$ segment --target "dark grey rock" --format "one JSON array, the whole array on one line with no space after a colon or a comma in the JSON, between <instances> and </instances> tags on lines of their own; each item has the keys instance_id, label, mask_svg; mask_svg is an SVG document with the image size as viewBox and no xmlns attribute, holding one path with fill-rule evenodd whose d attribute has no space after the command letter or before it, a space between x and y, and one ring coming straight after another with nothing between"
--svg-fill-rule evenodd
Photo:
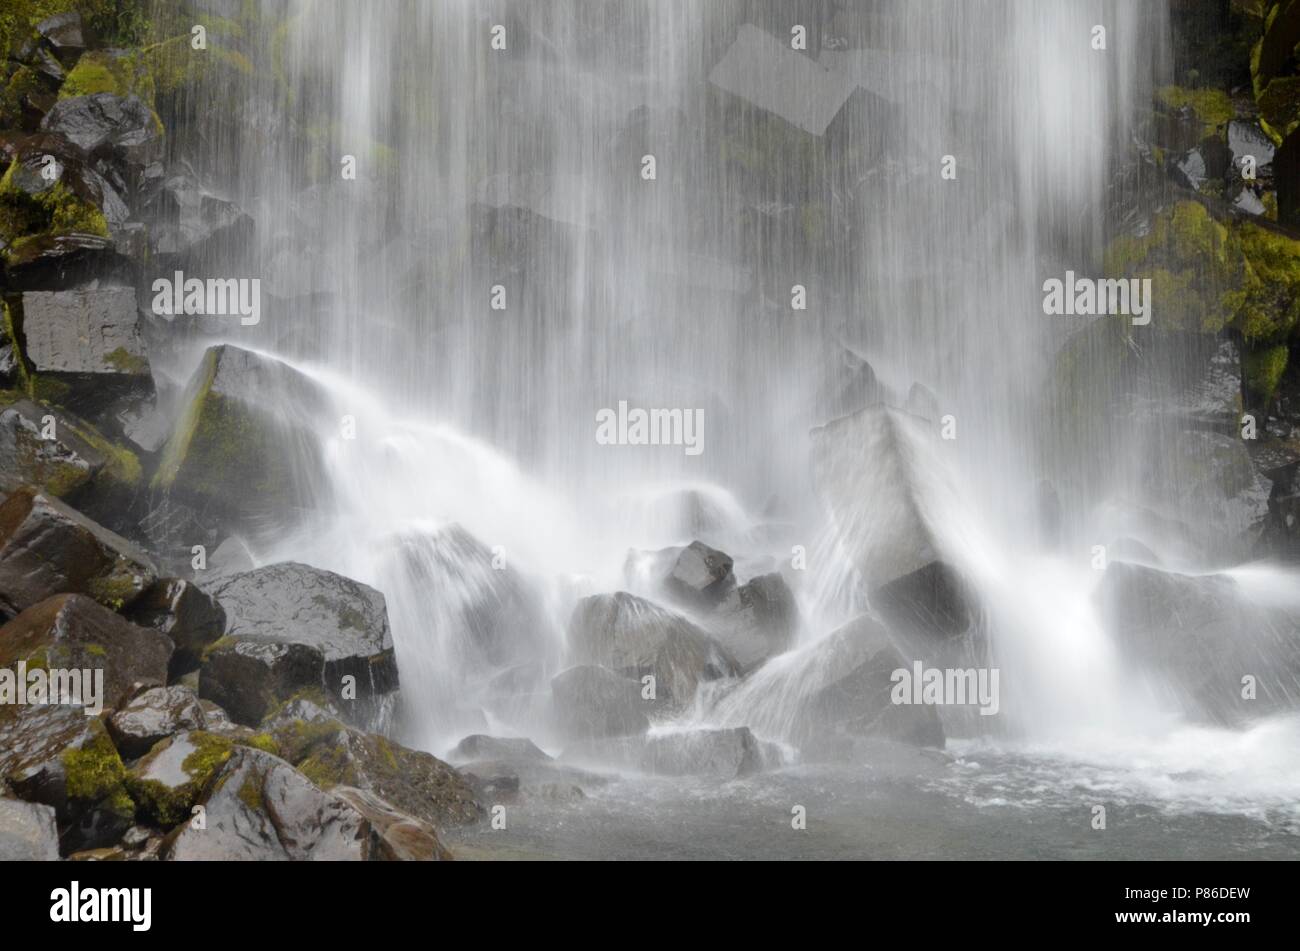
<instances>
[{"instance_id":1,"label":"dark grey rock","mask_svg":"<svg viewBox=\"0 0 1300 951\"><path fill-rule=\"evenodd\" d=\"M578 740L645 733L649 726L648 713L655 705L641 699L642 691L640 683L606 668L595 666L578 666L563 672L553 679L552 688L557 725L566 737Z\"/></svg>"}]
</instances>

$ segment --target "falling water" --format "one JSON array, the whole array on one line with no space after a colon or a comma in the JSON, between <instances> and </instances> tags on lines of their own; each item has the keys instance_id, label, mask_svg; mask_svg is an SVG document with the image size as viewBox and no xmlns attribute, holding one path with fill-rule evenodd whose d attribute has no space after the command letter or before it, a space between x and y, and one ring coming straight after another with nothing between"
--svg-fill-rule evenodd
<instances>
[{"instance_id":1,"label":"falling water","mask_svg":"<svg viewBox=\"0 0 1300 951\"><path fill-rule=\"evenodd\" d=\"M808 549L809 571L783 570L798 595L803 623L796 646L749 677L699 697L689 723L749 726L764 738L786 742L793 710L836 672L819 651L827 634L870 607L846 540L823 508L809 471L810 430L843 413L843 375L868 361L874 398L908 411L904 437L937 549L978 589L992 662L1005 670L1007 726L958 740L962 756L1009 749L1113 766L1151 795L1179 798L1157 779L1185 769L1191 748L1257 763L1237 780L1280 799L1299 790L1257 757L1296 738L1282 720L1241 732L1179 724L1125 670L1095 604L1089 545L1105 532L1103 503L1132 493L1125 437L1086 450L1059 431L1045 403L1055 352L1074 326L1042 314L1042 281L1070 269L1097 274L1109 223L1110 184L1133 130L1128 123L1164 70L1164 4L1118 2L882 2L857 4L862 47L792 54L779 4L678 0L480 4L464 0L347 5L298 0L270 42L276 76L215 81L200 93L199 113L237 95L281 124L210 133L203 159L259 221L257 254L266 290L280 306L254 344L317 379L358 426L355 441L325 427L327 503L296 531L256 545L259 559L297 558L362 579L386 593L397 645L410 738L439 752L470 731L525 733L546 744L546 683L565 666L565 623L580 596L646 586L629 555L699 539L736 555L738 576L783 568L794 544ZM633 406L702 409L704 450L598 445L595 414L624 400ZM799 58L780 94L789 124L731 92L718 64L747 38ZM1061 536L1047 545L1034 491L1045 476L1061 485ZM1290 575L1252 576L1266 593L1294 583ZM878 496L861 496L863 522L882 517ZM1230 775L1215 774L1197 802L1213 799ZM1089 45L1094 24L1107 25L1106 50ZM790 309L794 284L806 287L807 310ZM938 177L943 155L954 156L956 181ZM338 175L343 155L356 158L356 181ZM491 49L490 30L504 25L507 49ZM935 438L949 416L958 438Z\"/></svg>"}]
</instances>

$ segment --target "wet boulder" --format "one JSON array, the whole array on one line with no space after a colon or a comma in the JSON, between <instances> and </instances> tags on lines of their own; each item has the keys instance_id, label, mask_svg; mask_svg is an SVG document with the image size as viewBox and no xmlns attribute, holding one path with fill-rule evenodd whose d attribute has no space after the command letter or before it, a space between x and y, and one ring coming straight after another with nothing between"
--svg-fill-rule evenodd
<instances>
[{"instance_id":1,"label":"wet boulder","mask_svg":"<svg viewBox=\"0 0 1300 951\"><path fill-rule=\"evenodd\" d=\"M654 709L654 703L643 700L641 683L607 668L595 666L578 666L562 672L551 681L557 728L569 739L581 740L642 734L649 728L648 712Z\"/></svg>"},{"instance_id":2,"label":"wet boulder","mask_svg":"<svg viewBox=\"0 0 1300 951\"><path fill-rule=\"evenodd\" d=\"M142 169L156 161L161 154L162 126L156 115L142 99L134 95L122 97L108 92L62 99L46 115L41 125L43 131L60 134L87 153L113 160L128 167Z\"/></svg>"},{"instance_id":3,"label":"wet boulder","mask_svg":"<svg viewBox=\"0 0 1300 951\"><path fill-rule=\"evenodd\" d=\"M223 636L226 628L226 613L218 601L191 582L175 578L164 578L156 581L139 596L124 613L133 623L162 632L170 638L175 647L168 676L172 679L199 668L203 650Z\"/></svg>"},{"instance_id":4,"label":"wet boulder","mask_svg":"<svg viewBox=\"0 0 1300 951\"><path fill-rule=\"evenodd\" d=\"M681 551L667 577L665 585L674 596L687 603L703 606L714 606L727 596L734 587L733 560L730 556L695 540Z\"/></svg>"},{"instance_id":5,"label":"wet boulder","mask_svg":"<svg viewBox=\"0 0 1300 951\"><path fill-rule=\"evenodd\" d=\"M341 786L352 787L371 793L402 812L437 827L470 824L479 820L483 813L468 782L452 767L428 753L409 749L379 734L366 733L338 723L317 723L304 727L282 721L271 732L283 752L295 761L296 768L324 791Z\"/></svg>"},{"instance_id":6,"label":"wet boulder","mask_svg":"<svg viewBox=\"0 0 1300 951\"><path fill-rule=\"evenodd\" d=\"M1300 625L1300 612L1283 606L1287 600L1263 597L1229 575L1189 576L1141 565L1111 561L1094 597L1118 648L1168 708L1210 722L1233 725L1280 710L1293 709L1300 700L1300 643L1294 634Z\"/></svg>"},{"instance_id":7,"label":"wet boulder","mask_svg":"<svg viewBox=\"0 0 1300 951\"><path fill-rule=\"evenodd\" d=\"M373 858L389 861L449 861L454 857L439 841L436 830L431 824L401 812L370 792L349 787L338 787L333 792L364 817L371 827Z\"/></svg>"},{"instance_id":8,"label":"wet boulder","mask_svg":"<svg viewBox=\"0 0 1300 951\"><path fill-rule=\"evenodd\" d=\"M674 776L708 776L723 779L741 778L761 771L767 764L779 764L779 757L772 761L773 751L760 742L747 727L723 729L691 730L654 735L646 737L640 759L641 769L652 774Z\"/></svg>"},{"instance_id":9,"label":"wet boulder","mask_svg":"<svg viewBox=\"0 0 1300 951\"><path fill-rule=\"evenodd\" d=\"M110 845L133 823L134 805L125 787L126 771L102 722L75 705L27 705L11 716L0 717L0 778L22 799L52 807L56 814L61 854Z\"/></svg>"},{"instance_id":10,"label":"wet boulder","mask_svg":"<svg viewBox=\"0 0 1300 951\"><path fill-rule=\"evenodd\" d=\"M568 644L571 657L576 663L603 666L639 680L653 675L655 700L681 708L692 701L700 684L740 675L741 668L734 658L704 631L683 617L626 592L584 598L576 607L569 625Z\"/></svg>"},{"instance_id":11,"label":"wet boulder","mask_svg":"<svg viewBox=\"0 0 1300 951\"><path fill-rule=\"evenodd\" d=\"M370 823L354 808L339 797L323 792L284 761L259 749L239 748L220 766L202 795L205 828L198 828L193 819L177 827L164 841L162 858L173 861L202 860L363 860L373 858Z\"/></svg>"},{"instance_id":12,"label":"wet boulder","mask_svg":"<svg viewBox=\"0 0 1300 951\"><path fill-rule=\"evenodd\" d=\"M321 462L321 447L314 433L328 416L329 396L315 383L283 363L228 345L209 348L191 379L181 402L182 409L166 444L152 484L156 490L179 497L199 509L223 516L253 532L273 532L319 502L311 487Z\"/></svg>"},{"instance_id":13,"label":"wet boulder","mask_svg":"<svg viewBox=\"0 0 1300 951\"><path fill-rule=\"evenodd\" d=\"M70 496L91 481L107 462L105 455L66 426L60 427L55 410L27 399L21 399L0 411L0 489L11 492L23 485L37 487L58 498Z\"/></svg>"},{"instance_id":14,"label":"wet boulder","mask_svg":"<svg viewBox=\"0 0 1300 951\"><path fill-rule=\"evenodd\" d=\"M154 386L140 325L134 290L128 286L60 291L30 291L21 296L21 330L25 344L24 353L32 371L45 387L58 388L60 404L79 414L98 413L120 401L152 395Z\"/></svg>"},{"instance_id":15,"label":"wet boulder","mask_svg":"<svg viewBox=\"0 0 1300 951\"><path fill-rule=\"evenodd\" d=\"M487 759L513 759L543 762L553 759L527 738L515 738L497 737L480 734L473 734L462 739L448 755L448 759L453 763Z\"/></svg>"},{"instance_id":16,"label":"wet boulder","mask_svg":"<svg viewBox=\"0 0 1300 951\"><path fill-rule=\"evenodd\" d=\"M867 741L884 740L916 746L944 747L944 732L935 706L893 703L894 671L911 668L911 657L900 649L885 627L871 615L860 616L790 657L790 665L783 673L788 702L766 726L797 747L805 757L838 759L852 755Z\"/></svg>"},{"instance_id":17,"label":"wet boulder","mask_svg":"<svg viewBox=\"0 0 1300 951\"><path fill-rule=\"evenodd\" d=\"M55 861L59 859L57 830L54 810L49 806L0 797L0 862L35 861Z\"/></svg>"},{"instance_id":18,"label":"wet boulder","mask_svg":"<svg viewBox=\"0 0 1300 951\"><path fill-rule=\"evenodd\" d=\"M191 689L180 685L149 687L128 700L107 719L107 727L117 749L125 759L136 759L146 754L161 740L180 732L206 729L206 718L200 700Z\"/></svg>"},{"instance_id":19,"label":"wet boulder","mask_svg":"<svg viewBox=\"0 0 1300 951\"><path fill-rule=\"evenodd\" d=\"M548 625L539 594L526 577L512 567L500 568L490 548L460 525L452 523L434 531L406 532L395 538L389 553L392 569L385 573L394 578L390 593L394 601L422 606L421 621L455 639L449 646L464 667L487 674L513 667L540 664L548 647L544 635Z\"/></svg>"},{"instance_id":20,"label":"wet boulder","mask_svg":"<svg viewBox=\"0 0 1300 951\"><path fill-rule=\"evenodd\" d=\"M581 762L605 763L660 776L692 776L727 781L752 775L769 766L781 764L781 757L776 748L757 739L748 727L717 729L692 729L632 737L610 738L585 743L566 751L566 756Z\"/></svg>"},{"instance_id":21,"label":"wet boulder","mask_svg":"<svg viewBox=\"0 0 1300 951\"><path fill-rule=\"evenodd\" d=\"M156 222L150 232L154 253L164 266L180 265L189 260L210 262L213 258L228 260L247 252L255 230L253 219L234 202L209 190L187 169L166 178L159 191Z\"/></svg>"},{"instance_id":22,"label":"wet boulder","mask_svg":"<svg viewBox=\"0 0 1300 951\"><path fill-rule=\"evenodd\" d=\"M226 614L226 636L206 651L201 679L202 695L226 708L237 721L255 726L277 700L284 700L298 688L323 685L342 705L367 704L398 687L396 659L384 596L368 586L336 574L297 563L285 562L238 574L217 585L211 593Z\"/></svg>"},{"instance_id":23,"label":"wet boulder","mask_svg":"<svg viewBox=\"0 0 1300 951\"><path fill-rule=\"evenodd\" d=\"M869 598L873 608L899 636L935 656L945 655L959 638L976 635L975 597L969 586L959 573L945 562L936 561L870 591Z\"/></svg>"},{"instance_id":24,"label":"wet boulder","mask_svg":"<svg viewBox=\"0 0 1300 951\"><path fill-rule=\"evenodd\" d=\"M731 591L706 621L711 632L744 669L748 670L769 657L787 650L793 643L799 622L797 605L794 594L781 574L770 573L755 578Z\"/></svg>"},{"instance_id":25,"label":"wet boulder","mask_svg":"<svg viewBox=\"0 0 1300 951\"><path fill-rule=\"evenodd\" d=\"M115 610L130 605L154 580L157 573L150 560L131 543L46 494L21 489L0 503L0 617L11 616L58 593L84 594Z\"/></svg>"},{"instance_id":26,"label":"wet boulder","mask_svg":"<svg viewBox=\"0 0 1300 951\"><path fill-rule=\"evenodd\" d=\"M115 709L130 696L137 684L165 684L172 643L161 633L136 626L87 597L75 595L55 595L27 609L0 628L0 667L12 668L20 661L25 661L29 669L39 666L49 671L102 671L102 698L87 695L88 686L82 686L82 698L88 708L99 698L104 710Z\"/></svg>"},{"instance_id":27,"label":"wet boulder","mask_svg":"<svg viewBox=\"0 0 1300 951\"><path fill-rule=\"evenodd\" d=\"M126 782L142 817L162 828L170 828L190 818L194 809L214 775L234 754L238 746L230 738L200 729L188 729L162 738L130 769Z\"/></svg>"}]
</instances>

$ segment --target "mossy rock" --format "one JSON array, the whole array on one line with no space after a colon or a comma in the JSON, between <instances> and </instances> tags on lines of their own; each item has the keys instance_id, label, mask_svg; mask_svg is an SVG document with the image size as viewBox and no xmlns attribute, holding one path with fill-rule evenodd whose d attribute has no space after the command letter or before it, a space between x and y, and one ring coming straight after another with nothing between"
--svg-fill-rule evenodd
<instances>
[{"instance_id":1,"label":"mossy rock","mask_svg":"<svg viewBox=\"0 0 1300 951\"><path fill-rule=\"evenodd\" d=\"M1253 405L1268 407L1276 394L1288 364L1289 348L1285 343L1247 352L1243 357L1243 376L1247 391L1247 398Z\"/></svg>"},{"instance_id":2,"label":"mossy rock","mask_svg":"<svg viewBox=\"0 0 1300 951\"><path fill-rule=\"evenodd\" d=\"M104 238L109 236L108 223L102 211L92 203L80 197L61 180L50 183L44 181L36 171L25 167L15 157L0 179L0 245L4 245L4 257L10 264L19 258L25 245L35 240L76 234Z\"/></svg>"},{"instance_id":3,"label":"mossy rock","mask_svg":"<svg viewBox=\"0 0 1300 951\"><path fill-rule=\"evenodd\" d=\"M1231 312L1233 324L1247 342L1256 345L1281 342L1291 337L1300 325L1300 243L1281 233L1248 222L1236 227L1233 237L1234 250L1244 259L1245 267L1240 286L1225 294L1225 308Z\"/></svg>"},{"instance_id":4,"label":"mossy rock","mask_svg":"<svg viewBox=\"0 0 1300 951\"><path fill-rule=\"evenodd\" d=\"M201 730L193 730L169 737L159 742L132 769L126 781L144 816L164 827L170 828L185 820L215 774L231 757L237 744L229 738Z\"/></svg>"},{"instance_id":5,"label":"mossy rock","mask_svg":"<svg viewBox=\"0 0 1300 951\"><path fill-rule=\"evenodd\" d=\"M326 404L326 395L316 385L281 362L229 346L210 348L187 388L181 415L168 440L152 484L155 489L174 493L214 508L237 521L266 524L282 523L312 502L307 491L300 487L298 473L314 471L320 464L321 452L313 428Z\"/></svg>"},{"instance_id":6,"label":"mossy rock","mask_svg":"<svg viewBox=\"0 0 1300 951\"><path fill-rule=\"evenodd\" d=\"M112 51L91 51L82 55L65 80L59 92L59 98L64 99L101 93L109 93L124 97L134 94L152 106L154 98L154 84L152 75L142 60L141 54Z\"/></svg>"},{"instance_id":7,"label":"mossy rock","mask_svg":"<svg viewBox=\"0 0 1300 951\"><path fill-rule=\"evenodd\" d=\"M1187 107L1202 124L1206 134L1214 133L1229 123L1235 116L1235 109L1227 93L1220 89L1204 88L1194 89L1172 85L1159 88L1156 93L1156 100L1158 104L1172 111L1179 111Z\"/></svg>"}]
</instances>

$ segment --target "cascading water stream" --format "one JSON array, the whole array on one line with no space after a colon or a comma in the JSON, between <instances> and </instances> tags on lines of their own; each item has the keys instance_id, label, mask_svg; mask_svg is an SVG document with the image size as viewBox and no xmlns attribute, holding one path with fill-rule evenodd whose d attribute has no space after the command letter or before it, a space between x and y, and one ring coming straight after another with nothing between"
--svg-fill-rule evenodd
<instances>
[{"instance_id":1,"label":"cascading water stream","mask_svg":"<svg viewBox=\"0 0 1300 951\"><path fill-rule=\"evenodd\" d=\"M1116 438L1107 458L1073 454L1040 406L1051 355L1067 331L1042 314L1043 277L1096 267L1105 232L1106 187L1135 103L1147 97L1162 60L1162 4L1030 2L879 3L874 48L821 52L820 62L867 94L828 135L874 157L806 202L803 225L757 246L737 223L746 207L783 203L735 184L737 164L762 162L760 142L724 138L722 163L694 130L730 119L707 75L735 37L739 3L513 4L494 14L465 2L318 5L305 1L280 44L282 68L303 102L336 118L319 133L323 154L358 157L359 179L318 186L308 202L285 170L313 159L263 141L239 162L241 199L271 227L262 247L269 274L292 274L332 300L270 349L317 380L358 424L355 441L323 429L330 503L297 532L257 551L259 559L296 558L358 578L385 592L397 644L410 737L438 753L469 731L513 732L547 742L545 685L565 664L565 625L579 597L638 585L624 569L629 553L702 540L772 570L799 544L810 553L807 573L790 572L804 621L795 646L739 683L712 687L678 724L739 726L784 743L800 703L837 673L817 651L830 631L870 607L808 477L808 431L836 414L824 396L844 348L871 361L885 402L903 407L917 382L932 393L932 415L955 418L956 440L906 438L925 484L917 490L937 548L978 590L993 663L1003 670L1007 722L996 734L959 739L964 756L1004 748L1112 767L1150 795L1213 801L1227 779L1278 803L1297 793L1293 721L1269 721L1240 732L1171 721L1122 661L1092 598L1100 576L1088 560L1097 504L1127 488L1107 481L1129 447ZM705 452L597 445L594 414L623 400L642 406L703 408ZM827 258L811 261L798 248L824 207L851 194L862 214L853 240L825 243ZM1047 458L1071 476L1060 543L1044 547L1033 495ZM1185 786L1167 779L1198 761L1203 750L1236 765L1262 757L1273 763L1230 775L1228 764ZM1243 568L1238 580L1264 600L1295 584L1292 574ZM483 707L486 686L517 676L516 703ZM825 155L809 150L808 167L783 169L790 196ZM789 311L785 288L803 282L813 302L806 313ZM513 635L484 644L483 604ZM489 27L505 23L510 56L490 50ZM938 156L954 152L957 181L938 179ZM311 239L295 245L274 223L292 222ZM1087 42L1095 23L1109 25L1104 52ZM643 154L658 160L657 180L641 178ZM490 308L494 285L504 289L505 310Z\"/></svg>"}]
</instances>

